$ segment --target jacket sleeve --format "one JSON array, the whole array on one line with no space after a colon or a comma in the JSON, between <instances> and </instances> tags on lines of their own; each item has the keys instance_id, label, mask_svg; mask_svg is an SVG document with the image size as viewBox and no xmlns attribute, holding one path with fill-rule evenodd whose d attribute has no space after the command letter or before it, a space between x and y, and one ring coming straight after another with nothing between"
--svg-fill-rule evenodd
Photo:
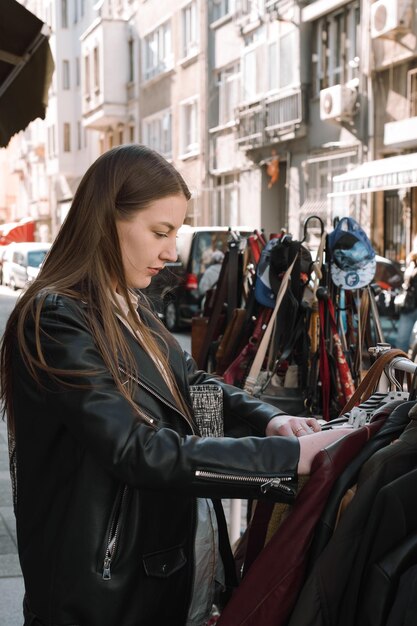
<instances>
[{"instance_id":1,"label":"jacket sleeve","mask_svg":"<svg viewBox=\"0 0 417 626\"><path fill-rule=\"evenodd\" d=\"M52 380L47 383L54 386L53 391L39 393L39 389L26 374L25 379L31 390L33 403L39 402L39 395L47 399L48 414L54 416L53 427L63 427L69 431L81 448L94 457L99 464L126 484L139 488L172 489L198 496L217 497L248 497L293 498L294 490L290 486L296 479L299 454L299 443L295 437L201 438L192 435L182 436L171 428L155 429L142 422L125 398L120 394L95 345L87 324L80 314L76 315L70 306L44 306L41 317L41 340L47 363L69 373L65 377L74 387L61 386ZM73 371L83 371L86 377L80 378L73 375ZM26 334L33 344L33 334L29 327ZM161 403L161 411L171 410Z\"/></svg>"},{"instance_id":2,"label":"jacket sleeve","mask_svg":"<svg viewBox=\"0 0 417 626\"><path fill-rule=\"evenodd\" d=\"M217 384L221 386L223 390L224 406L224 425L225 433L229 436L240 437L253 435L264 436L267 424L274 416L287 414L278 408L251 396L244 390L224 382L222 378L214 374L208 374L202 370L198 370L195 360L189 354L185 352L187 366L189 385L202 384Z\"/></svg>"}]
</instances>

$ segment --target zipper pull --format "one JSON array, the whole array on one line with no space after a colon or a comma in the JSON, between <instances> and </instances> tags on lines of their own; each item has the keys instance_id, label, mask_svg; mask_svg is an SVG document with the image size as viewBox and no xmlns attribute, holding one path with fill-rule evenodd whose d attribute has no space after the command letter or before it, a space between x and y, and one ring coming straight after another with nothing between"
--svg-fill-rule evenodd
<instances>
[{"instance_id":1,"label":"zipper pull","mask_svg":"<svg viewBox=\"0 0 417 626\"><path fill-rule=\"evenodd\" d=\"M110 569L111 559L110 557L106 557L104 560L103 571L102 577L104 580L108 580L111 579L111 574Z\"/></svg>"},{"instance_id":2,"label":"zipper pull","mask_svg":"<svg viewBox=\"0 0 417 626\"><path fill-rule=\"evenodd\" d=\"M273 478L262 484L260 488L262 493L266 493L268 491L273 487L279 487L281 483L281 479L279 478Z\"/></svg>"}]
</instances>

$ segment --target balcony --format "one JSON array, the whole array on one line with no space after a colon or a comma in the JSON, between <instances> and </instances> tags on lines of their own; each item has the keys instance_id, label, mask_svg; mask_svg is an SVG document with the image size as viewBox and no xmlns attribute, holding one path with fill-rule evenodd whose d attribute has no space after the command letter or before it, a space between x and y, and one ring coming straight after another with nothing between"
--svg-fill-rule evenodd
<instances>
[{"instance_id":1,"label":"balcony","mask_svg":"<svg viewBox=\"0 0 417 626\"><path fill-rule=\"evenodd\" d=\"M290 92L278 93L271 97L265 98L252 105L240 106L236 109L236 118L238 123L237 134L237 143L240 148L247 150L277 142L295 138L304 134L303 125L303 120L305 116L304 91L300 88Z\"/></svg>"},{"instance_id":2,"label":"balcony","mask_svg":"<svg viewBox=\"0 0 417 626\"><path fill-rule=\"evenodd\" d=\"M413 148L417 147L417 117L412 117L401 120L387 123L384 126L384 145L400 148Z\"/></svg>"},{"instance_id":3,"label":"balcony","mask_svg":"<svg viewBox=\"0 0 417 626\"><path fill-rule=\"evenodd\" d=\"M127 111L128 99L133 89L129 89L128 74L129 63L128 54L128 44L129 34L127 22L120 19L98 19L81 38L81 50L83 62L82 77L83 100L82 107L83 122L85 127L94 129L103 130L121 123L126 123L128 118Z\"/></svg>"},{"instance_id":4,"label":"balcony","mask_svg":"<svg viewBox=\"0 0 417 626\"><path fill-rule=\"evenodd\" d=\"M238 123L236 144L241 148L247 150L261 146L264 142L265 114L265 106L263 101L250 106L238 107L236 111L236 116Z\"/></svg>"},{"instance_id":5,"label":"balcony","mask_svg":"<svg viewBox=\"0 0 417 626\"><path fill-rule=\"evenodd\" d=\"M265 15L265 4L264 0L236 0L234 19L236 25L242 34L248 32L261 24Z\"/></svg>"},{"instance_id":6,"label":"balcony","mask_svg":"<svg viewBox=\"0 0 417 626\"><path fill-rule=\"evenodd\" d=\"M303 93L301 88L290 93L280 94L266 100L265 104L266 108L266 116L265 134L268 139L278 138L281 134L289 132L299 127L303 120Z\"/></svg>"}]
</instances>

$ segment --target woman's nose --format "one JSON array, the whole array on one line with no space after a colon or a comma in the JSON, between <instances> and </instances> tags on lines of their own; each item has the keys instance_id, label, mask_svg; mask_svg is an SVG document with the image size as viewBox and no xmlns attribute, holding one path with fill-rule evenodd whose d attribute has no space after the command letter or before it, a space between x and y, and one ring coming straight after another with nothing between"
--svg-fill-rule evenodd
<instances>
[{"instance_id":1,"label":"woman's nose","mask_svg":"<svg viewBox=\"0 0 417 626\"><path fill-rule=\"evenodd\" d=\"M172 242L168 240L167 239L167 244L164 248L160 256L166 262L174 262L176 261L178 256L177 251L176 244L176 240L175 238Z\"/></svg>"}]
</instances>

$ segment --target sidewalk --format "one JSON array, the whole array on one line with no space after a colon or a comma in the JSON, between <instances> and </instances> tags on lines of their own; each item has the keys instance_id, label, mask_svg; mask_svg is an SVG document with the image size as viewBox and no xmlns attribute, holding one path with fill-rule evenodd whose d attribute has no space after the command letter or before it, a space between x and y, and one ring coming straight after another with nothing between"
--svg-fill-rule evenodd
<instances>
[{"instance_id":1,"label":"sidewalk","mask_svg":"<svg viewBox=\"0 0 417 626\"><path fill-rule=\"evenodd\" d=\"M0 599L0 626L22 626L23 622L22 610L23 582L17 554L15 522L12 504L12 498L9 472L7 438L6 424L0 418Z\"/></svg>"}]
</instances>

